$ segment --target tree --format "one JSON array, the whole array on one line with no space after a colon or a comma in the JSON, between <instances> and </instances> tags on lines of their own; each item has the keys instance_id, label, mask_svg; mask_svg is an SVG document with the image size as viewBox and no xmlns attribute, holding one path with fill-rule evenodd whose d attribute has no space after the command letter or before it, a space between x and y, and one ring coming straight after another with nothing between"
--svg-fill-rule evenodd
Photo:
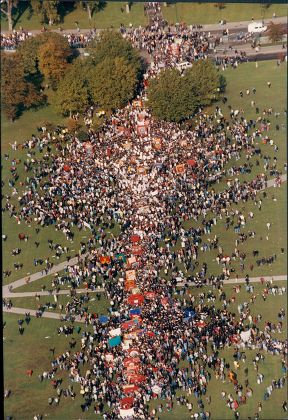
<instances>
[{"instance_id":1,"label":"tree","mask_svg":"<svg viewBox=\"0 0 288 420\"><path fill-rule=\"evenodd\" d=\"M282 38L285 33L285 29L282 28L282 24L275 24L272 22L271 21L268 25L267 30L267 35L271 41L271 42L275 43L278 41L282 40Z\"/></svg>"},{"instance_id":2,"label":"tree","mask_svg":"<svg viewBox=\"0 0 288 420\"><path fill-rule=\"evenodd\" d=\"M111 57L105 59L95 67L93 69L90 73L89 82L91 95L94 103L106 110L115 110L126 105L128 101L132 99L134 96L137 83L137 75L134 67L130 64L122 57L110 58Z\"/></svg>"},{"instance_id":3,"label":"tree","mask_svg":"<svg viewBox=\"0 0 288 420\"><path fill-rule=\"evenodd\" d=\"M59 1L57 0L48 0L50 1L42 0L31 0L31 5L33 10L40 18L41 23L49 23L49 25L51 25L60 20L59 12L58 9Z\"/></svg>"},{"instance_id":4,"label":"tree","mask_svg":"<svg viewBox=\"0 0 288 420\"><path fill-rule=\"evenodd\" d=\"M161 72L158 78L150 81L148 92L148 102L153 115L157 118L167 121L179 122L188 117L194 114L198 104L195 98L194 89L187 89L183 79L177 69L168 69Z\"/></svg>"},{"instance_id":5,"label":"tree","mask_svg":"<svg viewBox=\"0 0 288 420\"><path fill-rule=\"evenodd\" d=\"M60 43L64 42L65 45L67 45L63 36L54 32L47 32L32 37L28 37L27 39L20 43L16 53L20 57L23 64L24 68L26 74L34 75L39 72L39 48L49 40L55 40L55 42Z\"/></svg>"},{"instance_id":6,"label":"tree","mask_svg":"<svg viewBox=\"0 0 288 420\"><path fill-rule=\"evenodd\" d=\"M3 54L1 62L1 91L2 95L1 98L3 110L6 116L10 121L14 121L17 116L25 109L41 104L45 98L36 88L34 84L26 80L23 66L18 56Z\"/></svg>"},{"instance_id":7,"label":"tree","mask_svg":"<svg viewBox=\"0 0 288 420\"><path fill-rule=\"evenodd\" d=\"M213 63L209 60L199 60L193 64L193 66L187 70L183 78L187 86L195 89L199 105L209 105L214 100L217 95L218 90L216 89L220 88L219 75L216 68Z\"/></svg>"},{"instance_id":8,"label":"tree","mask_svg":"<svg viewBox=\"0 0 288 420\"><path fill-rule=\"evenodd\" d=\"M2 13L7 17L8 21L8 27L9 31L12 31L13 29L13 20L12 16L13 8L15 8L17 6L18 0L2 0L1 3L1 13Z\"/></svg>"},{"instance_id":9,"label":"tree","mask_svg":"<svg viewBox=\"0 0 288 420\"><path fill-rule=\"evenodd\" d=\"M63 36L58 37L49 37L47 41L40 46L38 51L39 67L40 70L45 77L51 84L53 89L56 89L57 84L64 75L69 65L69 61L72 56L72 51L67 41Z\"/></svg>"},{"instance_id":10,"label":"tree","mask_svg":"<svg viewBox=\"0 0 288 420\"><path fill-rule=\"evenodd\" d=\"M84 1L81 1L82 6L87 10L89 19L90 20L92 19L93 13L99 11L104 6L106 2L104 1L86 0L82 0Z\"/></svg>"},{"instance_id":11,"label":"tree","mask_svg":"<svg viewBox=\"0 0 288 420\"><path fill-rule=\"evenodd\" d=\"M183 121L193 115L198 107L208 105L219 96L220 90L225 89L226 83L225 79L219 76L215 67L209 60L199 60L181 76L178 70L174 69L170 69L162 71L158 78L150 81L148 91L148 102L151 109L152 113L156 118L168 121L179 122Z\"/></svg>"},{"instance_id":12,"label":"tree","mask_svg":"<svg viewBox=\"0 0 288 420\"><path fill-rule=\"evenodd\" d=\"M130 64L134 67L137 73L137 77L140 79L143 68L139 53L136 49L134 49L131 43L123 38L120 33L110 30L106 30L101 33L99 40L95 39L91 41L89 45L88 50L93 61L96 66L98 64L107 58L111 58L122 57Z\"/></svg>"},{"instance_id":13,"label":"tree","mask_svg":"<svg viewBox=\"0 0 288 420\"><path fill-rule=\"evenodd\" d=\"M68 118L67 123L67 128L70 133L77 133L82 126L78 119L76 120L72 118Z\"/></svg>"},{"instance_id":14,"label":"tree","mask_svg":"<svg viewBox=\"0 0 288 420\"><path fill-rule=\"evenodd\" d=\"M87 71L87 67L81 61L77 60L74 64L70 66L63 79L59 83L57 91L55 100L59 110L64 116L69 114L70 118L79 111L84 111L89 104L89 98L88 83L86 77Z\"/></svg>"}]
</instances>

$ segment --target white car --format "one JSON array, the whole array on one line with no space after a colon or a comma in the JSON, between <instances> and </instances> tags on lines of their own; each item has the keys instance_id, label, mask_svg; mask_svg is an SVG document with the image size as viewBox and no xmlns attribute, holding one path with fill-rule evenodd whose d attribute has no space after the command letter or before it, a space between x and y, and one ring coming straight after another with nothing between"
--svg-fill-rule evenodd
<instances>
[{"instance_id":1,"label":"white car","mask_svg":"<svg viewBox=\"0 0 288 420\"><path fill-rule=\"evenodd\" d=\"M176 64L176 66L179 71L184 70L185 70L192 67L192 63L187 62L184 62Z\"/></svg>"},{"instance_id":2,"label":"white car","mask_svg":"<svg viewBox=\"0 0 288 420\"><path fill-rule=\"evenodd\" d=\"M251 33L261 33L266 31L267 30L267 26L265 26L260 22L253 22L248 25L248 32Z\"/></svg>"}]
</instances>

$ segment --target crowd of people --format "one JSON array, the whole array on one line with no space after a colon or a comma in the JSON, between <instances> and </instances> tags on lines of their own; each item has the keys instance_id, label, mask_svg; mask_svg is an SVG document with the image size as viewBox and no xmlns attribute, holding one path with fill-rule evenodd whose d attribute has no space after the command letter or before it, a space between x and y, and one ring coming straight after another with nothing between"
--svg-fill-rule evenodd
<instances>
[{"instance_id":1,"label":"crowd of people","mask_svg":"<svg viewBox=\"0 0 288 420\"><path fill-rule=\"evenodd\" d=\"M234 395L224 395L228 406L239 419L238 406L253 394L250 384L241 385L237 378L238 360L244 360L249 349L280 355L287 370L287 341L273 338L271 329L258 327L259 317L251 317L251 307L256 299L247 273L246 280L250 301L239 307L239 320L229 309L231 302L227 300L222 280L230 278L230 261L237 261L244 270L246 254L240 253L237 245L233 253L223 248L216 233L209 245L203 243L202 236L212 231L223 217L228 228L238 225L238 234L247 222L242 207L250 200L262 207L261 191L267 181L266 171L251 180L241 183L238 178L230 179L224 191L218 192L214 185L232 174L224 167L233 159L239 160L243 152L247 160L245 171L252 167L252 157L264 158L256 143L266 134L257 129L256 121L245 118L242 113L231 108L230 119L225 119L219 106L209 115L200 109L191 128L183 127L178 124L154 120L146 105L146 80L152 75L149 67L139 97L106 120L96 133L90 125L85 143L61 129L52 134L43 129L41 134L23 144L29 155L24 163L27 189L21 193L13 186L19 205L19 210L10 201L11 196L6 196L5 210L20 223L35 221L41 227L51 226L63 233L68 241L73 240L75 230L92 232L88 242L81 244L78 262L66 268L65 273L54 275L53 288L65 284L75 289L81 286L92 292L102 288L110 303L109 316L99 316L88 311L89 294L74 298L65 306L65 319L82 319L93 332L84 331L81 336L81 351L74 352L73 347L53 358L50 371L42 374L41 379L53 379L57 373L67 371L70 381L80 384L83 413L91 408L105 419L131 418L156 419L164 409L172 410L173 404L186 405L192 419L209 419L211 414L206 396L212 371L218 381L229 380L233 385ZM139 48L144 49L153 56L154 63L169 67L182 60L205 58L205 46L210 42L205 34L180 27L177 34L162 32L161 25L123 33ZM198 255L210 247L217 249L221 273L217 276L207 276L207 262L199 266ZM211 290L197 301L189 291L189 284L210 285ZM235 365L219 356L220 349L235 347ZM48 405L61 403L63 389L56 383L57 396L48 398ZM66 324L58 328L58 334L72 335L75 327ZM176 390L196 396L197 408L183 396L176 396ZM160 397L164 402L150 412L148 402ZM49 240L49 245L60 255L68 251ZM203 226L183 228L187 220L192 220ZM76 394L72 386L66 393L67 398L75 399ZM17 176L17 162L11 168L11 181ZM33 156L35 147L44 154L42 160ZM119 237L109 233L117 225L121 227ZM189 367L179 368L180 360L186 360ZM223 304L220 309L212 303L218 298ZM241 168L233 167L233 173L243 173ZM53 265L46 260L47 274ZM175 55L173 45L179 46ZM78 42L76 37L68 42Z\"/></svg>"},{"instance_id":2,"label":"crowd of people","mask_svg":"<svg viewBox=\"0 0 288 420\"><path fill-rule=\"evenodd\" d=\"M32 36L32 33L27 31L16 31L16 30L11 33L2 33L1 31L1 36L0 45L1 49L8 51L15 50L16 50L20 43Z\"/></svg>"},{"instance_id":3,"label":"crowd of people","mask_svg":"<svg viewBox=\"0 0 288 420\"><path fill-rule=\"evenodd\" d=\"M15 51L19 45L21 43L30 37L34 36L33 33L25 30L21 30L17 31L15 30L11 33L1 33L1 38L0 45L1 49L8 51ZM96 29L92 29L87 32L69 32L61 30L60 32L63 37L66 38L71 48L85 48L89 43L89 42L95 38L97 34Z\"/></svg>"}]
</instances>

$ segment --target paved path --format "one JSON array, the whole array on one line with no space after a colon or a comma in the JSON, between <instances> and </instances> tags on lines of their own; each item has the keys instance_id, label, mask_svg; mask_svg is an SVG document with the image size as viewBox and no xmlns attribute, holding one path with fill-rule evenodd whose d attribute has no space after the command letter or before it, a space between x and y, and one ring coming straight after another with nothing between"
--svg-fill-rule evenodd
<instances>
[{"instance_id":1,"label":"paved path","mask_svg":"<svg viewBox=\"0 0 288 420\"><path fill-rule=\"evenodd\" d=\"M23 315L27 312L29 312L31 316L36 316L36 311L28 308L13 307L9 309L3 307L3 312L16 314ZM276 282L286 280L287 282L287 275L281 275L279 276L267 276L263 277L265 281L269 281ZM42 314L42 318L47 318L59 320L62 318L63 314L62 315L58 313L52 312L45 312ZM224 280L224 284L238 284L245 283L245 278L241 278L237 279ZM21 295L20 297L28 295L31 295L35 296L35 292L30 294L30 292L24 293L15 293L15 296L12 292L13 297L17 297L16 295ZM250 278L250 283L259 283L261 278L259 277ZM75 322L79 322L83 323L85 321L76 315ZM87 289L79 289L76 293L87 292ZM69 293L69 290L63 290L61 294ZM44 292L37 292L37 294L46 293ZM180 286L183 284L177 284Z\"/></svg>"},{"instance_id":2,"label":"paved path","mask_svg":"<svg viewBox=\"0 0 288 420\"><path fill-rule=\"evenodd\" d=\"M74 265L78 263L80 257L80 260L84 259L84 258L90 254L86 253L78 257L71 258L69 262L67 261L63 261L63 262L53 266L46 275L44 269L43 272L37 272L28 276L28 275L23 278L22 278L2 287L2 291L3 295L9 293L9 287L12 286L14 290L15 289L19 287L23 286L27 284L27 277L30 277L29 283L31 283L55 273L63 271L66 267Z\"/></svg>"},{"instance_id":3,"label":"paved path","mask_svg":"<svg viewBox=\"0 0 288 420\"><path fill-rule=\"evenodd\" d=\"M3 312L7 312L21 315L25 315L25 313L29 312L30 314L30 316L36 316L36 310L24 308L13 307L9 309L5 308L3 308ZM48 318L52 319L61 320L64 315L65 317L65 314L63 314L52 312L47 312L45 311L42 315L41 317L44 318ZM79 316L76 316L75 319L76 322L80 322L84 323L84 321L82 318L81 320ZM70 321L65 321L68 322Z\"/></svg>"},{"instance_id":4,"label":"paved path","mask_svg":"<svg viewBox=\"0 0 288 420\"><path fill-rule=\"evenodd\" d=\"M268 180L267 183L267 188L272 187L274 186L275 182L275 178ZM284 174L280 176L281 180L281 182L286 182L287 180L287 174ZM261 189L263 190L266 188L264 187Z\"/></svg>"},{"instance_id":5,"label":"paved path","mask_svg":"<svg viewBox=\"0 0 288 420\"><path fill-rule=\"evenodd\" d=\"M65 290L61 290L57 293L54 289L51 294L49 291L42 291L22 292L9 292L9 291L2 294L3 298L8 298L35 297L36 295L41 296L68 295L70 296L71 289L63 289ZM87 289L77 289L75 290L77 294L85 293L90 292L88 293L93 293L104 292L104 288L100 288L95 290Z\"/></svg>"},{"instance_id":6,"label":"paved path","mask_svg":"<svg viewBox=\"0 0 288 420\"><path fill-rule=\"evenodd\" d=\"M211 31L227 29L239 29L239 31L243 32L247 32L248 28L248 24L252 24L252 20L248 20L250 21L232 22L228 22L224 25L216 24L204 24L203 26L203 30L206 31ZM264 19L264 24L267 25L272 21L275 24L287 24L287 18L285 15L284 17L280 17ZM258 22L262 22L262 19L256 19L253 21Z\"/></svg>"}]
</instances>

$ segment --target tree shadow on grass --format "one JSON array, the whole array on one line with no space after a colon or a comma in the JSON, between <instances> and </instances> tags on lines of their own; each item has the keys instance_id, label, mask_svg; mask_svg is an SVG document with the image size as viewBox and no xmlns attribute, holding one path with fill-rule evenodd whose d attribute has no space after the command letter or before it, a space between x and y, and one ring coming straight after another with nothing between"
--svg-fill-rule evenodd
<instances>
[{"instance_id":1,"label":"tree shadow on grass","mask_svg":"<svg viewBox=\"0 0 288 420\"><path fill-rule=\"evenodd\" d=\"M96 7L96 12L103 11L105 8L107 4L107 2L105 1L100 1L97 8Z\"/></svg>"},{"instance_id":2,"label":"tree shadow on grass","mask_svg":"<svg viewBox=\"0 0 288 420\"><path fill-rule=\"evenodd\" d=\"M78 7L74 4L77 2L71 1L64 1L66 2L61 1L58 7L58 11L60 18L60 23L64 23L64 20L67 15L75 10Z\"/></svg>"},{"instance_id":3,"label":"tree shadow on grass","mask_svg":"<svg viewBox=\"0 0 288 420\"><path fill-rule=\"evenodd\" d=\"M20 1L17 6L13 10L13 27L14 29L16 25L21 17L28 8L29 8L29 11L28 20L30 20L32 15L31 10L32 10L31 7L30 2L28 2Z\"/></svg>"}]
</instances>

